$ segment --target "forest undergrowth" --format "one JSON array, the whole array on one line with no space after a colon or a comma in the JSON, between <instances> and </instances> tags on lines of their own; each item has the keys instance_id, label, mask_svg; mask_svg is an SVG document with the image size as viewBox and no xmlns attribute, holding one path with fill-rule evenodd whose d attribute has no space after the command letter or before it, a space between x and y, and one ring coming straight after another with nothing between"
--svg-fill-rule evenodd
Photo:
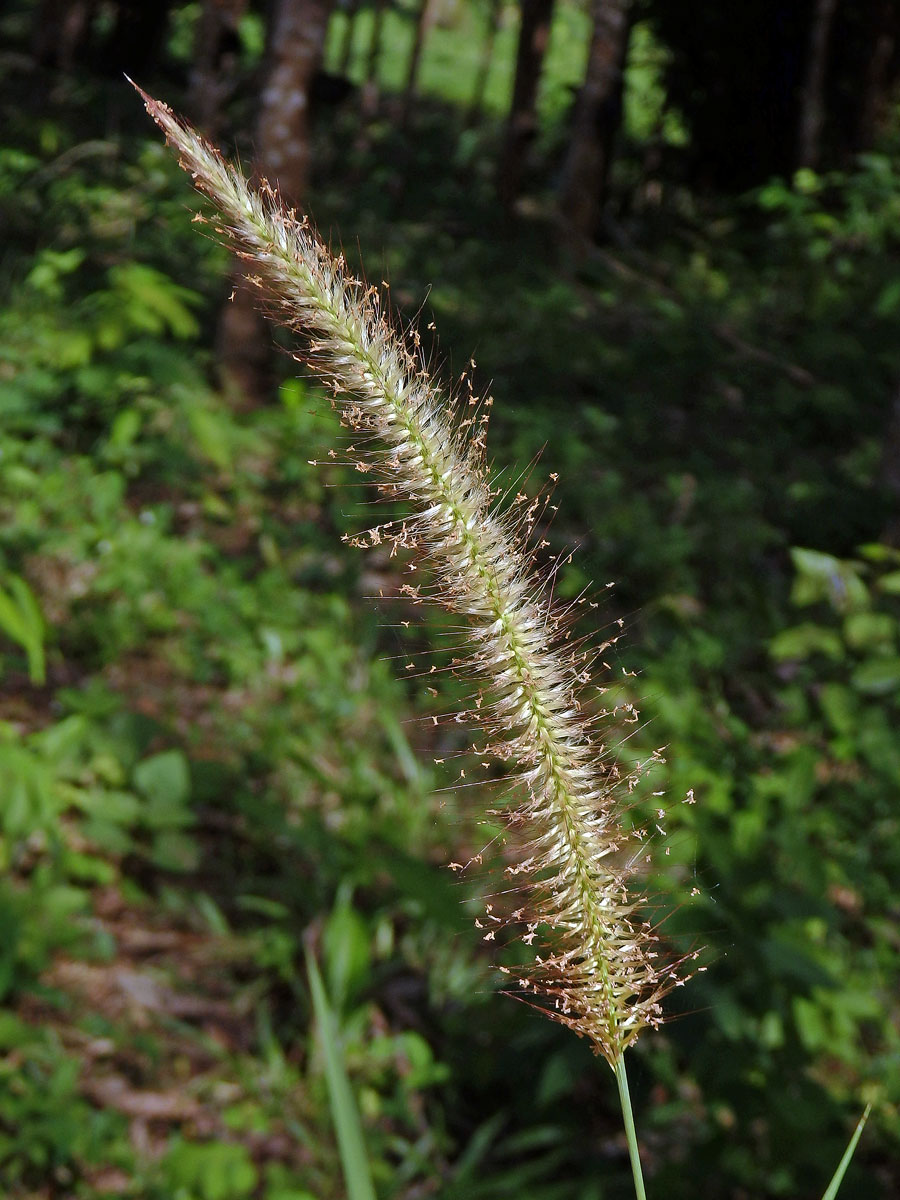
<instances>
[{"instance_id":1,"label":"forest undergrowth","mask_svg":"<svg viewBox=\"0 0 900 1200\"><path fill-rule=\"evenodd\" d=\"M14 62L3 64L0 508L1 774L0 1175L7 1195L294 1200L342 1194L322 1074L311 1039L302 948L304 929L318 939L380 1192L387 1196L578 1198L627 1195L629 1166L613 1103L585 1045L496 996L472 892L445 865L478 854L497 829L473 823L456 778L464 733L432 719L456 700L406 673L444 621L396 599L375 617L369 596L398 594L388 548L355 555L340 539L360 526L359 474L326 458L337 428L326 401L283 355L277 396L266 406L236 411L217 389L212 343L225 257L190 228L182 182L119 82L28 108ZM535 462L523 488L558 474L550 553L579 549L557 576L561 599L615 579L604 619L627 626L609 664L610 700L641 709L627 754L668 747L651 786L679 800L649 890L672 898L666 933L674 946L708 945L712 969L677 994L670 1024L635 1049L632 1087L653 1195L813 1196L825 1161L836 1163L862 1098L877 1106L845 1196L891 1195L898 1185L897 827L900 574L887 455L897 352L899 185L889 154L871 155L842 177L801 176L725 203L670 186L660 203L621 204L615 241L576 264L552 261L553 228L540 199L512 225L491 212L486 140L460 138L453 109L423 104L409 171L397 170L396 131L385 122L356 150L340 114L324 132L313 214L388 280L397 305L439 325L455 377L475 358L478 385L492 391L491 457L513 471Z\"/></svg>"}]
</instances>

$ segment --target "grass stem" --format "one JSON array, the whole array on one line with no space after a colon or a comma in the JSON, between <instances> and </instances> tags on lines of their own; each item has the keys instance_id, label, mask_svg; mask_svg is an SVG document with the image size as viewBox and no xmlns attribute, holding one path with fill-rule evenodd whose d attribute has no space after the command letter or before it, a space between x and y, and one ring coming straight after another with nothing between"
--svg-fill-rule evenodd
<instances>
[{"instance_id":1,"label":"grass stem","mask_svg":"<svg viewBox=\"0 0 900 1200\"><path fill-rule=\"evenodd\" d=\"M636 1200L647 1200L643 1180L639 1149L633 1115L624 1057L624 1053L618 1059L614 1068L617 1082L635 1188Z\"/></svg>"},{"instance_id":2,"label":"grass stem","mask_svg":"<svg viewBox=\"0 0 900 1200\"><path fill-rule=\"evenodd\" d=\"M848 1146L828 1187L821 1200L835 1200L839 1189L870 1114L872 1106L870 1102L857 1124Z\"/></svg>"}]
</instances>

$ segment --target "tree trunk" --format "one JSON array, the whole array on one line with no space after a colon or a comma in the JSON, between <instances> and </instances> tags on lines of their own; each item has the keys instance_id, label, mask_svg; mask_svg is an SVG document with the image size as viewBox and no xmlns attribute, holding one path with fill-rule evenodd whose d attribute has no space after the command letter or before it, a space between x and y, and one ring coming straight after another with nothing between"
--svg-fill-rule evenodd
<instances>
[{"instance_id":1,"label":"tree trunk","mask_svg":"<svg viewBox=\"0 0 900 1200\"><path fill-rule=\"evenodd\" d=\"M432 18L432 0L419 0L414 38L409 60L400 118L400 128L407 128L415 97L420 63L426 37Z\"/></svg>"},{"instance_id":2,"label":"tree trunk","mask_svg":"<svg viewBox=\"0 0 900 1200\"><path fill-rule=\"evenodd\" d=\"M257 178L267 178L290 204L301 206L307 194L310 165L309 97L312 80L321 59L331 0L277 0L268 32L267 71L261 95L256 130L254 171ZM226 385L234 389L244 404L254 405L264 398L270 383L270 338L257 311L255 295L241 282L242 268L236 265L233 299L224 306L219 327L219 351Z\"/></svg>"},{"instance_id":3,"label":"tree trunk","mask_svg":"<svg viewBox=\"0 0 900 1200\"><path fill-rule=\"evenodd\" d=\"M797 166L815 168L819 163L822 147L822 136L826 115L825 85L830 38L837 0L816 0L811 22L807 62L801 97L798 133Z\"/></svg>"},{"instance_id":4,"label":"tree trunk","mask_svg":"<svg viewBox=\"0 0 900 1200\"><path fill-rule=\"evenodd\" d=\"M118 0L113 27L101 46L102 55L97 66L105 73L120 78L123 70L138 79L145 78L150 69L159 70L172 0L122 0Z\"/></svg>"},{"instance_id":5,"label":"tree trunk","mask_svg":"<svg viewBox=\"0 0 900 1200\"><path fill-rule=\"evenodd\" d=\"M522 0L521 22L518 45L515 79L503 150L498 173L498 195L505 208L510 209L518 195L528 149L537 131L536 103L542 65L548 43L553 12L554 0Z\"/></svg>"},{"instance_id":6,"label":"tree trunk","mask_svg":"<svg viewBox=\"0 0 900 1200\"><path fill-rule=\"evenodd\" d=\"M32 51L37 62L43 66L54 67L65 73L70 72L75 64L83 58L89 35L97 0L42 0L37 8L32 29Z\"/></svg>"},{"instance_id":7,"label":"tree trunk","mask_svg":"<svg viewBox=\"0 0 900 1200\"><path fill-rule=\"evenodd\" d=\"M347 0L346 4L342 6L346 16L346 24L340 50L338 54L335 70L338 75L346 77L348 73L351 59L354 28L356 16L359 9L359 0Z\"/></svg>"},{"instance_id":8,"label":"tree trunk","mask_svg":"<svg viewBox=\"0 0 900 1200\"><path fill-rule=\"evenodd\" d=\"M559 200L560 213L569 232L581 238L593 239L598 232L615 137L620 123L623 74L631 26L631 0L594 0L593 29L584 84L577 99L571 140L564 168Z\"/></svg>"},{"instance_id":9,"label":"tree trunk","mask_svg":"<svg viewBox=\"0 0 900 1200\"><path fill-rule=\"evenodd\" d=\"M214 142L220 137L224 108L233 91L240 48L238 29L240 20L247 6L247 0L205 0L196 30L186 106L195 124L208 139Z\"/></svg>"},{"instance_id":10,"label":"tree trunk","mask_svg":"<svg viewBox=\"0 0 900 1200\"><path fill-rule=\"evenodd\" d=\"M876 7L873 19L872 51L868 59L864 76L861 110L854 147L856 151L871 147L875 142L890 106L892 84L896 79L896 58L899 22L896 7L888 0L882 0Z\"/></svg>"},{"instance_id":11,"label":"tree trunk","mask_svg":"<svg viewBox=\"0 0 900 1200\"><path fill-rule=\"evenodd\" d=\"M493 60L494 50L501 12L501 0L489 0L488 23L484 42L483 42L474 86L467 116L467 125L471 127L477 124L482 114L488 78Z\"/></svg>"},{"instance_id":12,"label":"tree trunk","mask_svg":"<svg viewBox=\"0 0 900 1200\"><path fill-rule=\"evenodd\" d=\"M291 203L299 203L307 194L310 164L309 96L314 76L321 62L327 25L332 5L331 0L277 0L268 39L268 67L266 80L262 92L256 130L256 173L277 184L285 198Z\"/></svg>"},{"instance_id":13,"label":"tree trunk","mask_svg":"<svg viewBox=\"0 0 900 1200\"><path fill-rule=\"evenodd\" d=\"M898 513L900 513L900 384L895 391L892 409L887 428L882 455L880 481L882 485L898 502ZM879 540L896 548L900 548L900 515L893 518L882 532Z\"/></svg>"},{"instance_id":14,"label":"tree trunk","mask_svg":"<svg viewBox=\"0 0 900 1200\"><path fill-rule=\"evenodd\" d=\"M41 65L55 67L66 73L77 64L84 64L98 74L121 76L123 70L141 79L152 67L159 68L172 0L123 0L101 5L98 0L41 0L36 10L31 39L34 56ZM94 19L101 7L107 20L102 30L95 25Z\"/></svg>"},{"instance_id":15,"label":"tree trunk","mask_svg":"<svg viewBox=\"0 0 900 1200\"><path fill-rule=\"evenodd\" d=\"M365 117L374 117L378 111L380 90L378 71L382 40L382 32L386 0L374 0L372 33L368 51L365 80L362 91L362 112Z\"/></svg>"}]
</instances>

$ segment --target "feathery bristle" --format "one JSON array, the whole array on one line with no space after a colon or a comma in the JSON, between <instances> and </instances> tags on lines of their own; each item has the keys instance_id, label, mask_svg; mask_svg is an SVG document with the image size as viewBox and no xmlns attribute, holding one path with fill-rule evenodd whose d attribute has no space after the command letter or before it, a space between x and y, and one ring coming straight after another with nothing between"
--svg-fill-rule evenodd
<instances>
[{"instance_id":1,"label":"feathery bristle","mask_svg":"<svg viewBox=\"0 0 900 1200\"><path fill-rule=\"evenodd\" d=\"M389 495L407 500L412 518L378 535L429 558L441 603L467 618L467 665L485 689L487 701L475 715L488 736L487 753L513 762L519 802L504 812L520 854L507 874L525 888L525 906L513 916L523 922L528 945L540 936L552 946L518 982L527 995L545 998L549 1014L588 1038L613 1067L643 1029L661 1022L661 997L678 982L678 963L658 960L658 939L649 923L641 919L627 885L634 868L622 850L628 838L619 809L620 781L592 730L594 722L581 703L587 672L583 655L564 640L565 618L552 601L547 579L535 573L529 535L536 515L515 504L499 510L483 452L488 403L479 416L461 420L454 399L431 379L414 335L404 339L387 322L379 293L348 274L342 260L332 255L305 221L286 208L265 180L257 190L166 106L137 89L198 189L211 199L220 219L215 231L245 261L248 280L259 287L273 318L304 337L307 362L329 384L344 424L364 440L355 446L359 470L370 471Z\"/></svg>"}]
</instances>

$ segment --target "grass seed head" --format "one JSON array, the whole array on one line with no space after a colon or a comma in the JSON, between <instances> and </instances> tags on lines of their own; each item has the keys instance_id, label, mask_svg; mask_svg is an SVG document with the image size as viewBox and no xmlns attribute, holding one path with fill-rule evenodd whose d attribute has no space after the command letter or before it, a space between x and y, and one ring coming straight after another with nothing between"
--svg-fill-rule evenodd
<instances>
[{"instance_id":1,"label":"grass seed head","mask_svg":"<svg viewBox=\"0 0 900 1200\"><path fill-rule=\"evenodd\" d=\"M329 387L344 424L356 435L351 451L356 469L372 476L385 495L406 500L412 515L399 527L382 528L378 534L397 548L416 548L415 564L426 557L433 570L438 601L466 619L466 655L454 661L479 679L479 702L466 716L481 729L484 756L511 763L514 800L503 810L516 856L506 874L524 893L524 905L505 918L490 912L484 936L491 941L504 924L518 928L525 944L537 946L533 967L517 976L522 995L589 1040L613 1067L642 1030L661 1023L661 999L680 980L680 964L660 956L659 938L628 887L636 868L622 821L622 780L596 734L594 713L584 699L591 657L570 643L567 615L550 599L554 570L535 569L535 533L543 504L520 493L503 507L486 464L484 439L492 398L476 401L464 372L462 392L449 392L433 379L415 333L401 335L389 323L381 293L348 273L344 260L328 251L305 219L286 207L265 180L257 189L168 107L141 92L145 105L198 188L210 198L218 215L212 227L245 263L246 277L260 290L270 316L302 337L305 360ZM420 599L419 585L403 585Z\"/></svg>"}]
</instances>

